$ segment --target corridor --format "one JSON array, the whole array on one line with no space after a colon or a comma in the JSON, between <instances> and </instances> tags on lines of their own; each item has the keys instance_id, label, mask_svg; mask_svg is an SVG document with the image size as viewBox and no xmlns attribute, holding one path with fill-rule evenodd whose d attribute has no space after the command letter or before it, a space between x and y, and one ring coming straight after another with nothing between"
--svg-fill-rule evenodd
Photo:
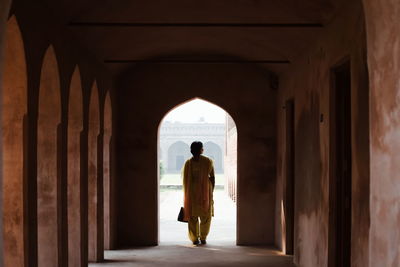
<instances>
[{"instance_id":1,"label":"corridor","mask_svg":"<svg viewBox=\"0 0 400 267\"><path fill-rule=\"evenodd\" d=\"M167 0L0 0L0 267L171 266L203 266L400 267L400 0ZM235 200L235 204L221 191L216 192L216 212L207 246L192 246L186 235L186 225L175 220L183 197L178 194L162 194L163 175L175 174L170 180L180 181L179 173L183 163L192 156L189 146L194 141L201 141L214 162L216 174L227 177L218 184ZM175 120L161 128L164 117L178 107L199 99L224 110L224 117L217 123L207 123L201 116L192 123L184 126ZM199 197L203 205L209 205L209 197ZM175 182L163 188L180 188ZM211 161L204 159L211 172ZM218 117L214 110L210 118Z\"/></svg>"},{"instance_id":2,"label":"corridor","mask_svg":"<svg viewBox=\"0 0 400 267\"><path fill-rule=\"evenodd\" d=\"M217 190L214 194L215 210L210 233L207 240L209 244L202 246L196 246L192 245L187 236L187 223L182 223L177 221L177 209L182 201L182 195L181 191L160 192L160 245L156 247L143 247L111 251L105 251L105 262L100 264L90 264L91 267L112 266L164 266L168 267L183 266L241 266L292 267L292 257L284 255L276 249L269 247L254 247L236 246L236 219L236 206L223 190Z\"/></svg>"}]
</instances>

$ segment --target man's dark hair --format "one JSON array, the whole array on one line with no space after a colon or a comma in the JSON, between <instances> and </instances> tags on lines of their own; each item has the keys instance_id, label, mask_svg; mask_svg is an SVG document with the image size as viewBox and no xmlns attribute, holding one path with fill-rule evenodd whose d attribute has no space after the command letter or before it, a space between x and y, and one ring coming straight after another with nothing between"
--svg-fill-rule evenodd
<instances>
[{"instance_id":1,"label":"man's dark hair","mask_svg":"<svg viewBox=\"0 0 400 267\"><path fill-rule=\"evenodd\" d=\"M201 150L203 147L203 143L199 141L194 141L191 145L190 147L191 151L191 152L193 156L200 155Z\"/></svg>"}]
</instances>

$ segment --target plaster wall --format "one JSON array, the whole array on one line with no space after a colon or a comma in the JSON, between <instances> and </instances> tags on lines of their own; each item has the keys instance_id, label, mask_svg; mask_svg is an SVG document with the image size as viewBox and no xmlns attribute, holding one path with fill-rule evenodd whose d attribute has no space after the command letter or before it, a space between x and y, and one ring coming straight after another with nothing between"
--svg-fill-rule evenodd
<instances>
[{"instance_id":1,"label":"plaster wall","mask_svg":"<svg viewBox=\"0 0 400 267\"><path fill-rule=\"evenodd\" d=\"M3 185L4 189L3 196L4 230L4 246L6 251L10 251L4 257L4 264L7 266L24 266L25 252L24 254L25 241L24 230L26 219L24 208L24 188L26 173L24 153L25 137L25 123L27 108L27 85L25 56L23 44L17 20L13 16L7 23L7 29L5 51L5 70L3 75L2 102L2 109L1 126L3 135L2 142L3 161L2 172Z\"/></svg>"},{"instance_id":2,"label":"plaster wall","mask_svg":"<svg viewBox=\"0 0 400 267\"><path fill-rule=\"evenodd\" d=\"M52 45L57 59L59 80L57 87L60 92L60 101L61 121L58 131L59 137L59 153L57 162L59 174L59 204L60 222L58 235L60 242L59 253L61 262L67 264L67 253L68 248L67 229L67 180L68 122L69 96L71 79L75 68L79 66L81 77L83 104L83 122L84 128L81 134L82 141L80 146L81 160L80 172L83 177L87 177L88 116L89 96L94 79L98 82L100 101L104 102L105 92L112 89L111 77L108 71L83 47L79 43L71 32L65 29L65 25L59 22L57 16L45 6L31 1L18 0L14 2L11 13L15 15L19 23L23 38L26 57L28 92L27 142L28 144L26 153L28 174L26 187L27 235L26 253L27 261L34 266L38 259L37 250L37 195L36 176L38 163L37 152L37 128L40 76L45 51ZM82 209L87 212L87 194L82 194ZM87 245L84 245L82 253L83 261L87 263ZM87 229L83 229L82 244L87 244ZM87 185L83 184L82 192L87 192ZM87 217L83 216L83 224L87 226ZM99 116L103 116L102 109Z\"/></svg>"},{"instance_id":3,"label":"plaster wall","mask_svg":"<svg viewBox=\"0 0 400 267\"><path fill-rule=\"evenodd\" d=\"M235 120L238 131L238 228L237 244L274 244L274 228L275 178L275 146L276 140L275 109L276 93L270 87L268 72L247 64L174 64L170 65L144 64L133 69L120 79L118 86L117 112L118 111L116 146L118 158L117 163L118 174L117 187L117 242L118 246L153 245L158 244L158 203L157 154L157 135L159 124L166 113L179 104L197 97L211 102L225 109Z\"/></svg>"},{"instance_id":4,"label":"plaster wall","mask_svg":"<svg viewBox=\"0 0 400 267\"><path fill-rule=\"evenodd\" d=\"M11 4L11 0L0 0L0 102L2 102L3 69L4 55L5 37L6 23L9 13L9 9ZM0 178L0 229L3 229L3 183L1 175ZM0 267L2 267L4 263L3 260L4 259L3 254L3 231L0 231ZM0 148L0 162L2 162L2 153ZM2 116L2 107L0 107L0 116ZM0 139L2 136L2 131L0 128ZM2 164L0 164L0 172L2 172Z\"/></svg>"},{"instance_id":5,"label":"plaster wall","mask_svg":"<svg viewBox=\"0 0 400 267\"><path fill-rule=\"evenodd\" d=\"M68 124L68 167L67 171L68 177L68 197L67 195L68 210L68 266L73 267L82 267L86 264L83 262L82 251L83 244L82 241L82 234L85 226L82 223L82 181L80 163L81 163L80 150L81 133L83 129L83 108L81 82L79 68L76 68L71 79Z\"/></svg>"},{"instance_id":6,"label":"plaster wall","mask_svg":"<svg viewBox=\"0 0 400 267\"><path fill-rule=\"evenodd\" d=\"M101 261L104 257L104 241L103 236L104 232L103 213L103 181L102 177L99 173L103 171L101 161L100 153L103 149L98 145L102 137L100 134L100 115L99 108L98 91L96 83L94 83L91 94L91 97L89 109L89 123L88 160L88 195L89 199L88 206L88 217L89 239L89 261L94 262Z\"/></svg>"},{"instance_id":7,"label":"plaster wall","mask_svg":"<svg viewBox=\"0 0 400 267\"><path fill-rule=\"evenodd\" d=\"M329 224L330 214L333 210L330 205L330 177L332 169L330 169L330 136L331 76L331 69L346 58L351 61L351 89L352 171L352 260L352 266L368 266L369 222L369 133L368 76L366 62L365 34L363 9L359 1L351 1L339 14L336 19L326 26L324 32L316 42L310 46L308 51L299 57L290 69L281 79L281 87L278 98L277 110L278 135L276 213L276 245L285 251L285 217L284 204L285 150L285 111L283 107L288 99L294 99L295 107L295 234L294 246L295 262L300 266L308 267L321 266L334 266L334 255L332 251L332 233Z\"/></svg>"},{"instance_id":8,"label":"plaster wall","mask_svg":"<svg viewBox=\"0 0 400 267\"><path fill-rule=\"evenodd\" d=\"M370 206L371 218L369 255L370 259L370 266L398 266L400 262L400 167L400 66L400 26L399 22L400 12L400 6L398 0L364 0L366 17L368 48L368 62L370 78L371 97L370 108L371 124L370 128L371 136L371 163L370 167L371 173L371 187Z\"/></svg>"},{"instance_id":9,"label":"plaster wall","mask_svg":"<svg viewBox=\"0 0 400 267\"><path fill-rule=\"evenodd\" d=\"M61 263L60 250L61 246L60 233L60 218L59 214L60 204L58 200L60 196L59 185L59 170L58 165L59 153L59 141L58 128L61 117L59 80L58 67L53 47L50 46L45 55L41 74L39 98L39 103L37 137L37 157L38 161L37 170L37 191L38 257L38 262L39 266L56 266Z\"/></svg>"},{"instance_id":10,"label":"plaster wall","mask_svg":"<svg viewBox=\"0 0 400 267\"><path fill-rule=\"evenodd\" d=\"M104 249L107 250L113 249L114 245L113 234L111 230L113 224L114 218L113 210L114 188L114 183L111 171L112 155L111 157L112 137L112 111L110 95L111 94L107 93L104 105L104 135L103 158L103 185L104 195Z\"/></svg>"}]
</instances>

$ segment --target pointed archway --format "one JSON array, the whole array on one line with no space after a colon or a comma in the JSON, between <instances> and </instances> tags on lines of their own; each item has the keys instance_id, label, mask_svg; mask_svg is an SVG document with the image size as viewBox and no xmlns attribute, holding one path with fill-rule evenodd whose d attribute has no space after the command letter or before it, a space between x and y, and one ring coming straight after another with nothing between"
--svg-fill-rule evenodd
<instances>
[{"instance_id":1,"label":"pointed archway","mask_svg":"<svg viewBox=\"0 0 400 267\"><path fill-rule=\"evenodd\" d=\"M85 266L84 257L82 257L83 245L84 247L82 235L83 237L84 226L82 222L83 214L82 204L84 198L82 198L83 190L81 175L81 133L83 129L83 114L82 91L79 67L76 67L71 80L69 96L68 121L68 166L67 170L68 176L68 195L67 197L68 209L68 265L71 267Z\"/></svg>"},{"instance_id":2,"label":"pointed archway","mask_svg":"<svg viewBox=\"0 0 400 267\"><path fill-rule=\"evenodd\" d=\"M37 191L38 233L38 266L57 266L60 264L59 259L59 248L61 240L59 240L59 192L59 173L58 165L59 139L58 135L61 116L60 85L58 67L55 52L51 45L45 53L41 75L39 94L39 103L37 133Z\"/></svg>"},{"instance_id":3,"label":"pointed archway","mask_svg":"<svg viewBox=\"0 0 400 267\"><path fill-rule=\"evenodd\" d=\"M27 78L24 45L18 23L14 15L7 23L6 28L5 64L4 69L5 69L2 87L2 146L3 164L2 175L3 179L4 245L5 249L8 253L4 253L4 260L5 266L25 266L26 252L24 248L26 244L26 233L24 225L26 221L26 216L24 212L24 194L26 181L25 180L26 169L25 152L26 143L25 136L25 124L27 112Z\"/></svg>"},{"instance_id":4,"label":"pointed archway","mask_svg":"<svg viewBox=\"0 0 400 267\"><path fill-rule=\"evenodd\" d=\"M112 249L114 245L113 234L112 230L113 228L113 193L114 183L111 170L112 154L111 155L112 144L111 146L112 138L112 109L110 96L110 92L107 92L104 108L104 135L103 158L103 172L104 194L104 249Z\"/></svg>"},{"instance_id":5,"label":"pointed archway","mask_svg":"<svg viewBox=\"0 0 400 267\"><path fill-rule=\"evenodd\" d=\"M92 88L91 93L89 109L88 155L88 228L88 261L95 262L101 261L104 257L103 246L104 248L103 237L102 206L103 206L101 193L103 184L100 180L101 177L98 172L99 139L100 131L99 97L98 92L97 83L95 82Z\"/></svg>"},{"instance_id":6,"label":"pointed archway","mask_svg":"<svg viewBox=\"0 0 400 267\"><path fill-rule=\"evenodd\" d=\"M165 165L167 171L169 172L180 173L184 163L184 160L190 157L190 150L189 145L181 141L176 141L176 142L169 146L167 151L168 155L168 160L166 160Z\"/></svg>"}]
</instances>

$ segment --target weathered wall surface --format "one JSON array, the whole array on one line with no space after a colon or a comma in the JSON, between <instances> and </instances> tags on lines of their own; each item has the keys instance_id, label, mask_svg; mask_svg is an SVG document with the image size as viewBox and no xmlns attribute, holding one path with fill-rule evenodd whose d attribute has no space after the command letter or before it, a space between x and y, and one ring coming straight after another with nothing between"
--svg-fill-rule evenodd
<instances>
[{"instance_id":1,"label":"weathered wall surface","mask_svg":"<svg viewBox=\"0 0 400 267\"><path fill-rule=\"evenodd\" d=\"M2 102L2 91L3 91L1 87L3 78L4 50L4 46L5 42L4 40L6 29L5 25L9 14L9 10L11 2L11 0L0 0L0 102ZM2 224L3 218L2 219L3 212L3 184L2 177L0 177L0 229L3 229L3 222ZM3 231L0 231L0 267L4 266L3 265ZM1 149L0 150L0 162L2 162L2 158ZM0 116L2 116L2 107L0 107ZM0 163L0 172L2 172L2 166ZM0 130L0 138L2 135L1 128Z\"/></svg>"},{"instance_id":2,"label":"weathered wall surface","mask_svg":"<svg viewBox=\"0 0 400 267\"><path fill-rule=\"evenodd\" d=\"M112 153L112 126L113 128L112 118L113 114L112 109L110 94L107 93L104 105L104 136L103 159L104 164L103 167L104 201L104 249L109 250L114 248L114 234L111 230L113 227L115 218L114 213L114 209L113 205L114 201L114 177L112 174L112 161L113 157L111 153Z\"/></svg>"},{"instance_id":3,"label":"weathered wall surface","mask_svg":"<svg viewBox=\"0 0 400 267\"><path fill-rule=\"evenodd\" d=\"M310 46L309 52L302 55L281 79L281 87L279 91L277 120L278 126L277 182L276 221L276 245L284 249L284 222L283 183L285 175L285 111L282 107L288 99L293 98L295 105L295 239L295 262L300 266L308 267L321 266L328 266L329 236L329 201L330 121L330 106L331 68L346 58L351 59L352 85L352 155L353 159L352 182L352 266L368 266L369 192L368 99L368 82L366 62L364 20L362 5L354 1L340 11L340 15L326 27L324 32L314 44ZM322 113L324 121L320 121Z\"/></svg>"},{"instance_id":4,"label":"weathered wall surface","mask_svg":"<svg viewBox=\"0 0 400 267\"><path fill-rule=\"evenodd\" d=\"M50 45L53 45L58 64L58 68L54 71L59 73L60 79L56 89L61 97L61 106L57 107L61 112L61 123L58 128L57 159L57 172L58 184L57 193L59 197L57 205L59 229L58 233L60 242L53 245L58 247L61 262L67 261L67 187L67 137L69 92L71 79L74 70L78 64L81 71L83 99L83 103L79 103L84 107L83 115L85 128L82 134L81 152L82 160L81 177L87 177L87 134L89 95L94 79L98 81L100 92L100 101L104 102L105 91L111 88L111 78L109 74L83 47L79 46L71 33L65 30L64 25L58 23L57 17L46 6L28 1L14 1L11 13L15 15L21 29L25 49L28 78L28 117L26 163L27 182L25 185L27 206L25 211L27 219L26 250L27 259L24 260L33 264L37 261L37 183L37 168L38 164L37 151L37 138L40 79L44 54ZM82 245L87 244L87 240L83 240ZM83 209L87 200L82 202ZM4 9L0 9L2 13Z\"/></svg>"},{"instance_id":5,"label":"weathered wall surface","mask_svg":"<svg viewBox=\"0 0 400 267\"><path fill-rule=\"evenodd\" d=\"M50 46L45 55L41 74L39 94L39 104L37 128L37 215L38 257L38 266L54 266L61 265L61 255L58 244L61 244L59 217L61 203L57 202L60 195L58 188L59 175L58 162L58 128L61 116L60 99L58 66L53 47Z\"/></svg>"},{"instance_id":6,"label":"weathered wall surface","mask_svg":"<svg viewBox=\"0 0 400 267\"><path fill-rule=\"evenodd\" d=\"M83 117L82 94L80 72L78 66L74 71L71 81L69 96L70 97L68 112L68 155L70 156L67 163L68 169L67 174L68 178L67 195L68 208L67 212L68 226L68 267L79 267L85 265L82 258L82 237L81 233L82 225L82 190L82 184L80 172L81 155L80 150L80 136L83 129Z\"/></svg>"},{"instance_id":7,"label":"weathered wall surface","mask_svg":"<svg viewBox=\"0 0 400 267\"><path fill-rule=\"evenodd\" d=\"M399 266L400 262L400 145L400 28L399 20L400 14L399 0L364 0L366 17L368 48L368 58L371 92L371 124L370 128L371 134L371 191L370 204L371 208L370 249L370 266Z\"/></svg>"},{"instance_id":8,"label":"weathered wall surface","mask_svg":"<svg viewBox=\"0 0 400 267\"><path fill-rule=\"evenodd\" d=\"M269 74L249 65L231 64L187 64L163 65L151 64L137 67L122 79L118 87L118 99L117 104L118 112L116 146L118 157L118 180L117 189L118 193L117 236L119 246L140 245L154 245L158 243L157 148L157 135L159 123L166 113L177 105L196 96L218 105L226 110L235 120L238 130L238 232L237 243L242 244L274 244L274 217L275 189L275 146L276 124L275 92L269 88Z\"/></svg>"},{"instance_id":9,"label":"weathered wall surface","mask_svg":"<svg viewBox=\"0 0 400 267\"><path fill-rule=\"evenodd\" d=\"M22 266L25 257L24 248L25 244L24 231L24 221L25 223L23 196L25 179L24 166L24 121L26 117L27 109L27 82L25 58L24 47L22 39L16 19L13 17L8 20L6 27L7 29L5 47L5 57L3 78L2 85L2 115L1 119L2 137L2 165L3 202L3 206L4 246L6 250L11 252L4 255L4 266Z\"/></svg>"}]
</instances>

